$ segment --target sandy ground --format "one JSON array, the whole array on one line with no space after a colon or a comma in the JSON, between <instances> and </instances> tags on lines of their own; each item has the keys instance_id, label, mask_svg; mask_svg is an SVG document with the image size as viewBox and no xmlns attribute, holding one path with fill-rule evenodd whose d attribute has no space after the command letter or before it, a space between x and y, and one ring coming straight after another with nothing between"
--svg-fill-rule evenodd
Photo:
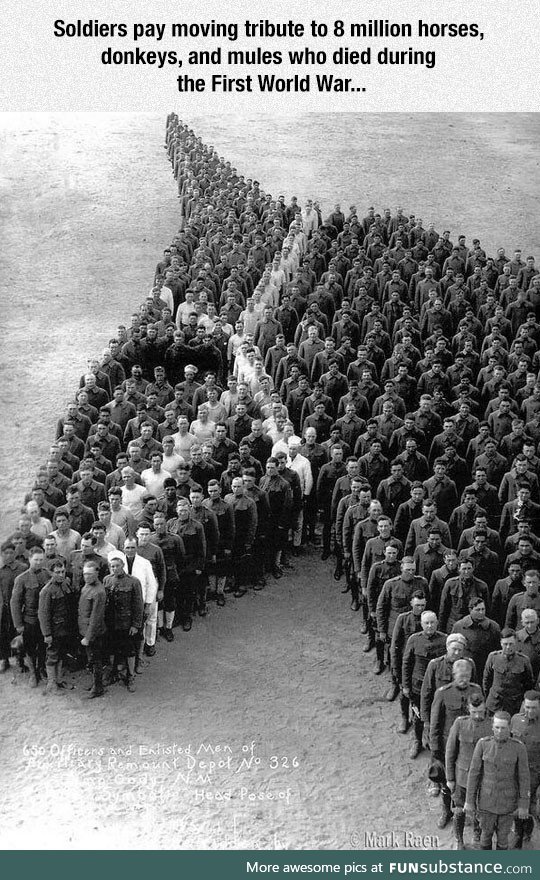
<instances>
[{"instance_id":1,"label":"sandy ground","mask_svg":"<svg viewBox=\"0 0 540 880\"><path fill-rule=\"evenodd\" d=\"M383 701L385 683L371 674L372 656L363 655L358 621L331 577L331 568L313 553L297 564L295 573L258 594L231 600L170 645L160 642L157 655L139 680L136 696L116 684L102 701L83 702L85 676L74 677L67 695L50 701L2 676L0 727L3 769L0 791L0 847L68 848L365 848L372 834L428 835L428 840L408 839L409 846L450 847L450 831L437 832L438 801L426 799L426 756L408 761L408 738L395 734L396 708ZM6 116L0 117L2 340L1 354L3 419L1 435L0 535L8 534L35 466L43 460L56 418L77 383L87 356L99 351L148 290L158 256L178 225L177 199L162 145L163 119L149 116ZM402 207L470 239L477 235L489 251L501 245L540 255L536 218L540 186L537 147L540 129L538 116L310 116L286 119L214 117L190 120L200 134L274 195L317 196L326 211L339 199L343 205Z\"/></svg>"}]
</instances>

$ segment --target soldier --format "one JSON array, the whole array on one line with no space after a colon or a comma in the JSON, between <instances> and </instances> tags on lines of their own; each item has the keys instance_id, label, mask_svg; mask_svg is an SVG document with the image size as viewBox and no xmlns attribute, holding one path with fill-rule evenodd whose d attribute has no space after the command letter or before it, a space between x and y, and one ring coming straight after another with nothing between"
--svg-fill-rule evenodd
<instances>
[{"instance_id":1,"label":"soldier","mask_svg":"<svg viewBox=\"0 0 540 880\"><path fill-rule=\"evenodd\" d=\"M7 540L2 546L2 563L0 567L0 673L6 672L9 668L10 646L16 632L11 615L10 604L14 582L17 576L25 571L28 567L26 563L16 559L15 554L15 545Z\"/></svg>"},{"instance_id":2,"label":"soldier","mask_svg":"<svg viewBox=\"0 0 540 880\"><path fill-rule=\"evenodd\" d=\"M515 818L516 838L513 845L516 850L522 848L523 841L529 841L534 828L534 819L539 819L540 769L540 692L533 690L525 692L524 702L520 713L513 716L511 723L511 735L523 742L527 750L530 776L530 801L529 814L525 820L519 818Z\"/></svg>"},{"instance_id":3,"label":"soldier","mask_svg":"<svg viewBox=\"0 0 540 880\"><path fill-rule=\"evenodd\" d=\"M415 591L420 590L425 596L427 589L427 581L415 574L415 564L412 557L404 557L401 563L401 571L400 576L387 581L384 585L378 600L376 608L378 638L387 648L390 644L397 616L408 608L411 598ZM385 697L390 701L394 700L399 692L399 687L396 681L393 681Z\"/></svg>"},{"instance_id":4,"label":"soldier","mask_svg":"<svg viewBox=\"0 0 540 880\"><path fill-rule=\"evenodd\" d=\"M453 681L452 667L455 661L466 656L466 638L461 634L455 633L446 637L446 653L435 659L429 661L422 684L421 693L421 718L424 724L429 727L432 703L437 689Z\"/></svg>"},{"instance_id":5,"label":"soldier","mask_svg":"<svg viewBox=\"0 0 540 880\"><path fill-rule=\"evenodd\" d=\"M489 604L489 594L487 584L483 581L473 576L473 565L471 561L462 559L459 565L459 577L452 578L447 581L442 591L439 614L440 627L442 631L451 632L453 625L467 615L469 610L469 602L471 598L478 597L483 599L487 608Z\"/></svg>"},{"instance_id":6,"label":"soldier","mask_svg":"<svg viewBox=\"0 0 540 880\"><path fill-rule=\"evenodd\" d=\"M412 709L414 740L410 750L409 757L414 760L421 751L423 746L423 734L424 724L421 717L420 708L422 683L430 660L439 657L445 652L446 638L437 628L437 618L433 611L423 611L421 618L421 631L410 636L406 644L402 662L400 703L401 721L398 729L400 733L406 733L410 724L409 709Z\"/></svg>"},{"instance_id":7,"label":"soldier","mask_svg":"<svg viewBox=\"0 0 540 880\"><path fill-rule=\"evenodd\" d=\"M253 579L252 550L257 528L257 508L254 500L247 495L242 475L232 479L232 493L225 496L225 502L232 507L234 519L234 540L232 552L232 558L234 559L235 597L239 598L245 594L250 583ZM256 591L261 589L260 583L255 583L253 587Z\"/></svg>"},{"instance_id":8,"label":"soldier","mask_svg":"<svg viewBox=\"0 0 540 880\"><path fill-rule=\"evenodd\" d=\"M511 717L507 711L495 711L492 724L493 735L482 738L476 744L468 775L466 794L465 811L472 816L478 808L481 831L480 844L482 850L491 850L494 832L497 839L496 850L508 850L508 839L516 810L518 820L525 821L528 815L530 783L530 777L526 747L522 742L511 737Z\"/></svg>"},{"instance_id":9,"label":"soldier","mask_svg":"<svg viewBox=\"0 0 540 880\"><path fill-rule=\"evenodd\" d=\"M430 721L430 745L432 761L440 761L444 767L446 744L451 727L456 719L467 712L468 702L472 694L476 694L483 700L483 695L480 686L471 682L473 667L472 663L465 658L454 662L452 669L453 681L441 687L436 691L431 710ZM441 786L442 804L442 810L438 822L438 827L442 829L447 825L451 817L451 796L445 779Z\"/></svg>"},{"instance_id":10,"label":"soldier","mask_svg":"<svg viewBox=\"0 0 540 880\"><path fill-rule=\"evenodd\" d=\"M452 796L453 822L454 833L456 840L456 849L464 849L465 808L465 799L468 773L475 745L480 738L489 736L492 728L492 723L487 711L484 698L473 692L468 700L468 715L461 716L456 719L451 727L446 746L445 759L445 769L448 788ZM480 838L480 827L477 813L474 815L474 843L478 845Z\"/></svg>"},{"instance_id":11,"label":"soldier","mask_svg":"<svg viewBox=\"0 0 540 880\"><path fill-rule=\"evenodd\" d=\"M268 496L270 511L268 521L268 541L267 552L268 568L272 571L274 578L278 579L282 577L284 573L281 567L281 556L287 537L289 518L292 502L292 491L288 482L278 472L278 462L276 458L271 456L266 463L266 474L260 479L260 487Z\"/></svg>"},{"instance_id":12,"label":"soldier","mask_svg":"<svg viewBox=\"0 0 540 880\"><path fill-rule=\"evenodd\" d=\"M532 688L534 684L532 669L529 659L523 654L517 651L517 641L515 631L509 628L504 628L501 633L501 650L490 653L486 662L483 678L483 687L487 698L486 702L488 710L492 713L499 709L515 714L519 712L524 692Z\"/></svg>"},{"instance_id":13,"label":"soldier","mask_svg":"<svg viewBox=\"0 0 540 880\"><path fill-rule=\"evenodd\" d=\"M221 498L221 491L218 479L211 479L208 484L208 490L209 498L203 501L204 506L214 514L216 518L219 536L213 568L213 573L215 577L216 591L216 604L220 607L225 606L225 586L227 577L230 573L231 565L231 557L235 531L235 524L232 506Z\"/></svg>"},{"instance_id":14,"label":"soldier","mask_svg":"<svg viewBox=\"0 0 540 880\"><path fill-rule=\"evenodd\" d=\"M137 639L143 626L144 602L141 584L137 577L128 574L125 569L125 556L117 550L109 555L110 574L105 577L104 586L106 593L106 623L108 639L108 648L111 659L111 668L108 674L106 683L111 684L119 680L119 662L126 663L126 689L132 694L135 690L135 667L137 651Z\"/></svg>"},{"instance_id":15,"label":"soldier","mask_svg":"<svg viewBox=\"0 0 540 880\"><path fill-rule=\"evenodd\" d=\"M201 484L195 484L190 488L191 517L202 525L206 543L205 565L198 582L197 609L199 616L206 617L207 611L206 599L209 581L207 567L215 564L217 548L219 541L219 534L217 518L213 511L203 504L204 493Z\"/></svg>"},{"instance_id":16,"label":"soldier","mask_svg":"<svg viewBox=\"0 0 540 880\"><path fill-rule=\"evenodd\" d=\"M158 630L168 643L174 640L173 626L178 595L180 588L180 580L179 571L185 552L183 541L179 536L168 532L166 514L160 510L154 514L153 521L154 531L151 537L153 542L162 552L165 565L165 579L162 601L158 607Z\"/></svg>"},{"instance_id":17,"label":"soldier","mask_svg":"<svg viewBox=\"0 0 540 880\"><path fill-rule=\"evenodd\" d=\"M60 559L53 562L52 566L51 578L39 593L38 610L38 618L42 634L46 647L46 658L47 678L46 695L58 694L65 684L62 680L62 668L65 661L69 645L73 638L76 615L76 605L77 597L70 583L66 577L66 566L64 561Z\"/></svg>"},{"instance_id":18,"label":"soldier","mask_svg":"<svg viewBox=\"0 0 540 880\"><path fill-rule=\"evenodd\" d=\"M106 593L103 585L98 578L98 566L94 560L89 560L83 564L83 573L84 585L79 596L78 611L78 618L79 632L81 636L81 645L85 648L88 661L92 671L93 683L88 695L88 699L98 698L104 694L103 681L103 653L106 630L105 621Z\"/></svg>"},{"instance_id":19,"label":"soldier","mask_svg":"<svg viewBox=\"0 0 540 880\"><path fill-rule=\"evenodd\" d=\"M489 653L500 648L500 626L493 620L486 617L486 609L484 599L474 596L469 602L469 614L455 623L452 632L459 632L465 636L468 652L474 661L479 679L483 676L484 667Z\"/></svg>"},{"instance_id":20,"label":"soldier","mask_svg":"<svg viewBox=\"0 0 540 880\"><path fill-rule=\"evenodd\" d=\"M177 517L169 521L167 527L170 533L178 535L183 541L185 553L179 569L181 589L179 600L178 614L183 629L186 633L191 630L195 601L198 591L198 582L204 568L206 556L206 541L203 526L196 520L191 517L191 507L188 498L180 497L177 503Z\"/></svg>"},{"instance_id":21,"label":"soldier","mask_svg":"<svg viewBox=\"0 0 540 880\"><path fill-rule=\"evenodd\" d=\"M37 687L40 674L44 677L45 647L38 620L38 612L39 594L41 590L50 579L49 573L43 568L44 552L41 547L35 546L29 550L29 568L17 576L14 582L10 605L13 622L17 633L22 636L24 653L27 667L29 671L29 684L31 688Z\"/></svg>"},{"instance_id":22,"label":"soldier","mask_svg":"<svg viewBox=\"0 0 540 880\"><path fill-rule=\"evenodd\" d=\"M385 644L377 636L377 620L376 609L379 596L386 581L398 577L401 570L401 564L398 560L399 548L397 542L388 542L385 548L384 560L374 563L369 572L366 594L362 596L362 602L366 604L366 612L368 641L364 646L363 651L367 653L374 647L376 648L376 657L375 674L382 674L385 668Z\"/></svg>"}]
</instances>

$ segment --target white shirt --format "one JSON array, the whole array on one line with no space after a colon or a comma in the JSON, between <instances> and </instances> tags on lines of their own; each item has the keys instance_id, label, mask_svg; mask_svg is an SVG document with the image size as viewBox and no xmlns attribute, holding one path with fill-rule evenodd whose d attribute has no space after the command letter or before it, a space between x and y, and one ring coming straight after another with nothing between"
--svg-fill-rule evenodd
<instances>
[{"instance_id":1,"label":"white shirt","mask_svg":"<svg viewBox=\"0 0 540 880\"><path fill-rule=\"evenodd\" d=\"M141 476L141 480L149 493L158 497L164 490L164 481L171 476L170 472L161 468L159 472L156 473L151 467L142 471Z\"/></svg>"},{"instance_id":2,"label":"white shirt","mask_svg":"<svg viewBox=\"0 0 540 880\"><path fill-rule=\"evenodd\" d=\"M150 604L156 602L158 588L158 584L153 571L150 561L136 553L134 560L131 575L135 577L140 581L142 589L144 604ZM129 572L127 560L124 571Z\"/></svg>"},{"instance_id":3,"label":"white shirt","mask_svg":"<svg viewBox=\"0 0 540 880\"><path fill-rule=\"evenodd\" d=\"M297 454L293 460L289 455L287 463L288 467L296 472L299 477L303 495L307 496L311 493L313 486L313 479L311 465L308 459L301 454Z\"/></svg>"},{"instance_id":4,"label":"white shirt","mask_svg":"<svg viewBox=\"0 0 540 880\"><path fill-rule=\"evenodd\" d=\"M135 517L142 512L143 507L142 498L148 494L148 490L143 486L136 484L131 490L124 486L121 487L122 495L122 506L124 507Z\"/></svg>"}]
</instances>

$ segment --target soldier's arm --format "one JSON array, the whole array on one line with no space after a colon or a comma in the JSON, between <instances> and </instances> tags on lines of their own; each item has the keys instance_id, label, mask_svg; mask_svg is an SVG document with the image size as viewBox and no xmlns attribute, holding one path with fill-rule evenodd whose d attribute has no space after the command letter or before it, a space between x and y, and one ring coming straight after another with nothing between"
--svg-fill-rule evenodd
<instances>
[{"instance_id":1,"label":"soldier's arm","mask_svg":"<svg viewBox=\"0 0 540 880\"><path fill-rule=\"evenodd\" d=\"M435 691L434 681L435 677L435 670L431 660L428 664L421 688L420 712L421 720L425 723L429 723L431 708L433 700L433 695Z\"/></svg>"},{"instance_id":2,"label":"soldier's arm","mask_svg":"<svg viewBox=\"0 0 540 880\"><path fill-rule=\"evenodd\" d=\"M42 589L39 595L38 608L38 618L42 634L45 639L52 635L51 603L49 591Z\"/></svg>"},{"instance_id":3,"label":"soldier's arm","mask_svg":"<svg viewBox=\"0 0 540 880\"><path fill-rule=\"evenodd\" d=\"M487 659L486 664L484 670L482 686L483 692L487 699L487 697L492 686L493 682L493 664L492 655L490 654Z\"/></svg>"},{"instance_id":4,"label":"soldier's arm","mask_svg":"<svg viewBox=\"0 0 540 880\"><path fill-rule=\"evenodd\" d=\"M397 619L392 635L390 650L390 666L393 673L399 681L401 679L401 673L403 650L404 633L401 615Z\"/></svg>"},{"instance_id":5,"label":"soldier's arm","mask_svg":"<svg viewBox=\"0 0 540 880\"><path fill-rule=\"evenodd\" d=\"M135 583L131 593L131 627L137 630L141 629L143 625L144 603L142 586L138 578L134 578Z\"/></svg>"},{"instance_id":6,"label":"soldier's arm","mask_svg":"<svg viewBox=\"0 0 540 880\"><path fill-rule=\"evenodd\" d=\"M519 745L517 762L518 788L518 810L528 813L530 798L530 773L527 749L523 743L519 742L515 743Z\"/></svg>"},{"instance_id":7,"label":"soldier's arm","mask_svg":"<svg viewBox=\"0 0 540 880\"><path fill-rule=\"evenodd\" d=\"M401 682L404 693L406 691L410 692L412 689L412 676L415 660L414 646L415 642L411 635L407 641L403 655L401 674Z\"/></svg>"},{"instance_id":8,"label":"soldier's arm","mask_svg":"<svg viewBox=\"0 0 540 880\"><path fill-rule=\"evenodd\" d=\"M456 719L453 724L449 733L445 753L445 763L447 782L450 783L455 783L456 778L455 769L457 759L459 752L459 738L460 720Z\"/></svg>"},{"instance_id":9,"label":"soldier's arm","mask_svg":"<svg viewBox=\"0 0 540 880\"><path fill-rule=\"evenodd\" d=\"M432 707L430 721L430 748L433 758L437 758L444 761L444 747L443 736L445 708L440 689L435 694Z\"/></svg>"},{"instance_id":10,"label":"soldier's arm","mask_svg":"<svg viewBox=\"0 0 540 880\"><path fill-rule=\"evenodd\" d=\"M14 626L19 633L22 633L24 629L23 613L24 599L24 586L19 582L19 576L15 580L10 603L11 614Z\"/></svg>"},{"instance_id":11,"label":"soldier's arm","mask_svg":"<svg viewBox=\"0 0 540 880\"><path fill-rule=\"evenodd\" d=\"M477 795L482 771L483 763L484 740L480 739L476 745L469 769L467 781L465 810L468 812L474 812L476 808Z\"/></svg>"},{"instance_id":12,"label":"soldier's arm","mask_svg":"<svg viewBox=\"0 0 540 880\"><path fill-rule=\"evenodd\" d=\"M103 620L105 612L106 597L105 592L100 590L93 599L91 613L86 632L84 634L84 638L90 643L95 639L98 626L101 620Z\"/></svg>"}]
</instances>

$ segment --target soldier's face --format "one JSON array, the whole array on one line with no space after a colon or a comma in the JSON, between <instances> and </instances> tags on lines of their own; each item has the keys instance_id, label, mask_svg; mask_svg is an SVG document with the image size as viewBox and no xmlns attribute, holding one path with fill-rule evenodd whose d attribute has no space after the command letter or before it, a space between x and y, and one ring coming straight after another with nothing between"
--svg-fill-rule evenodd
<instances>
[{"instance_id":1,"label":"soldier's face","mask_svg":"<svg viewBox=\"0 0 540 880\"><path fill-rule=\"evenodd\" d=\"M493 722L493 733L495 740L504 742L508 740L510 736L510 726L509 722L505 719L494 717Z\"/></svg>"},{"instance_id":2,"label":"soldier's face","mask_svg":"<svg viewBox=\"0 0 540 880\"><path fill-rule=\"evenodd\" d=\"M476 706L469 705L469 712L470 716L473 721L479 722L485 719L486 715L486 707L484 703L480 704L482 705Z\"/></svg>"},{"instance_id":3,"label":"soldier's face","mask_svg":"<svg viewBox=\"0 0 540 880\"><path fill-rule=\"evenodd\" d=\"M540 700L533 700L525 699L524 704L524 713L529 720L536 720L540 715Z\"/></svg>"}]
</instances>

